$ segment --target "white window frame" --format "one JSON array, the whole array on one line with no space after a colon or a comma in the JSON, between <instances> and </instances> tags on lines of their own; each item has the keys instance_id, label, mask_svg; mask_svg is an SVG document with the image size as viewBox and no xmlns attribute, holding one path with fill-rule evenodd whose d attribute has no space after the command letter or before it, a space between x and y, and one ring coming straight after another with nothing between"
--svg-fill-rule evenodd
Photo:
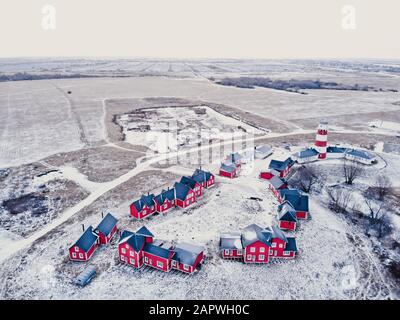
<instances>
[{"instance_id":1,"label":"white window frame","mask_svg":"<svg viewBox=\"0 0 400 320\"><path fill-rule=\"evenodd\" d=\"M283 248L283 244L279 244L279 248Z\"/></svg>"},{"instance_id":2,"label":"white window frame","mask_svg":"<svg viewBox=\"0 0 400 320\"><path fill-rule=\"evenodd\" d=\"M121 255L120 258L121 260L125 262L125 256Z\"/></svg>"},{"instance_id":3,"label":"white window frame","mask_svg":"<svg viewBox=\"0 0 400 320\"><path fill-rule=\"evenodd\" d=\"M134 257L134 252L132 251L130 251L129 254L131 257Z\"/></svg>"},{"instance_id":4,"label":"white window frame","mask_svg":"<svg viewBox=\"0 0 400 320\"><path fill-rule=\"evenodd\" d=\"M238 249L237 252L238 255L242 255L242 250L240 249Z\"/></svg>"},{"instance_id":5,"label":"white window frame","mask_svg":"<svg viewBox=\"0 0 400 320\"><path fill-rule=\"evenodd\" d=\"M72 252L72 258L76 258L76 253L74 252Z\"/></svg>"},{"instance_id":6,"label":"white window frame","mask_svg":"<svg viewBox=\"0 0 400 320\"><path fill-rule=\"evenodd\" d=\"M157 261L157 267L162 268L164 267L164 263L160 261Z\"/></svg>"},{"instance_id":7,"label":"white window frame","mask_svg":"<svg viewBox=\"0 0 400 320\"><path fill-rule=\"evenodd\" d=\"M265 252L265 248L264 247L260 247L260 248L259 252L262 253L264 253Z\"/></svg>"},{"instance_id":8,"label":"white window frame","mask_svg":"<svg viewBox=\"0 0 400 320\"><path fill-rule=\"evenodd\" d=\"M272 243L271 247L274 248L276 248L276 243Z\"/></svg>"},{"instance_id":9,"label":"white window frame","mask_svg":"<svg viewBox=\"0 0 400 320\"><path fill-rule=\"evenodd\" d=\"M81 259L85 258L84 257L82 253L79 253L79 258Z\"/></svg>"},{"instance_id":10,"label":"white window frame","mask_svg":"<svg viewBox=\"0 0 400 320\"><path fill-rule=\"evenodd\" d=\"M190 269L189 265L184 264L183 267L183 269L188 271Z\"/></svg>"},{"instance_id":11,"label":"white window frame","mask_svg":"<svg viewBox=\"0 0 400 320\"><path fill-rule=\"evenodd\" d=\"M130 264L135 264L135 260L131 258L130 259Z\"/></svg>"},{"instance_id":12,"label":"white window frame","mask_svg":"<svg viewBox=\"0 0 400 320\"><path fill-rule=\"evenodd\" d=\"M126 254L126 249L125 248L121 248L121 252L124 254Z\"/></svg>"},{"instance_id":13,"label":"white window frame","mask_svg":"<svg viewBox=\"0 0 400 320\"><path fill-rule=\"evenodd\" d=\"M259 260L265 260L265 255L259 255Z\"/></svg>"},{"instance_id":14,"label":"white window frame","mask_svg":"<svg viewBox=\"0 0 400 320\"><path fill-rule=\"evenodd\" d=\"M229 249L225 249L224 251L225 255L230 255L230 250Z\"/></svg>"},{"instance_id":15,"label":"white window frame","mask_svg":"<svg viewBox=\"0 0 400 320\"><path fill-rule=\"evenodd\" d=\"M173 260L172 261L172 266L177 266L177 261Z\"/></svg>"},{"instance_id":16,"label":"white window frame","mask_svg":"<svg viewBox=\"0 0 400 320\"><path fill-rule=\"evenodd\" d=\"M251 260L252 259L252 255L247 255L247 260Z\"/></svg>"},{"instance_id":17,"label":"white window frame","mask_svg":"<svg viewBox=\"0 0 400 320\"><path fill-rule=\"evenodd\" d=\"M290 251L283 251L283 255L286 256L290 256Z\"/></svg>"},{"instance_id":18,"label":"white window frame","mask_svg":"<svg viewBox=\"0 0 400 320\"><path fill-rule=\"evenodd\" d=\"M252 253L256 252L256 248L254 247L250 247L250 252Z\"/></svg>"},{"instance_id":19,"label":"white window frame","mask_svg":"<svg viewBox=\"0 0 400 320\"><path fill-rule=\"evenodd\" d=\"M146 263L148 263L148 257L146 256L144 260L145 260Z\"/></svg>"},{"instance_id":20,"label":"white window frame","mask_svg":"<svg viewBox=\"0 0 400 320\"><path fill-rule=\"evenodd\" d=\"M75 252L79 252L79 247L77 246L74 247Z\"/></svg>"},{"instance_id":21,"label":"white window frame","mask_svg":"<svg viewBox=\"0 0 400 320\"><path fill-rule=\"evenodd\" d=\"M273 255L274 250L270 249L269 251L269 255Z\"/></svg>"},{"instance_id":22,"label":"white window frame","mask_svg":"<svg viewBox=\"0 0 400 320\"><path fill-rule=\"evenodd\" d=\"M125 247L126 248L128 249L129 248L129 244L126 244Z\"/></svg>"}]
</instances>

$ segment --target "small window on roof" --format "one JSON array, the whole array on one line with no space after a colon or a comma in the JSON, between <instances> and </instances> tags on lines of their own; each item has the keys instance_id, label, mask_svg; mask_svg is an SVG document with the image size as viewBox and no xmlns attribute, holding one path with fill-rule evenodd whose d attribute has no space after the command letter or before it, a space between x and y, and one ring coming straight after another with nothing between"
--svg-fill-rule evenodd
<instances>
[{"instance_id":1,"label":"small window on roof","mask_svg":"<svg viewBox=\"0 0 400 320\"><path fill-rule=\"evenodd\" d=\"M79 251L79 247L77 246L74 247L75 252L78 252Z\"/></svg>"}]
</instances>

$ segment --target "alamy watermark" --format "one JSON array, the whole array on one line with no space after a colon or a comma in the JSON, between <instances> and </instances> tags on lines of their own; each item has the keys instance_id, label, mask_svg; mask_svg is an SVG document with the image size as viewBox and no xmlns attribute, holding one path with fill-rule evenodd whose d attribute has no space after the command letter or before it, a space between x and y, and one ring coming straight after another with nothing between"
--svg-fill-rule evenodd
<instances>
[{"instance_id":1,"label":"alamy watermark","mask_svg":"<svg viewBox=\"0 0 400 320\"><path fill-rule=\"evenodd\" d=\"M42 7L41 11L42 15L41 24L43 30L55 30L56 28L56 9L54 5L50 5L48 4Z\"/></svg>"},{"instance_id":2,"label":"alamy watermark","mask_svg":"<svg viewBox=\"0 0 400 320\"><path fill-rule=\"evenodd\" d=\"M342 16L341 25L344 30L355 30L357 26L356 23L356 9L354 5L344 5L341 10L342 14Z\"/></svg>"}]
</instances>

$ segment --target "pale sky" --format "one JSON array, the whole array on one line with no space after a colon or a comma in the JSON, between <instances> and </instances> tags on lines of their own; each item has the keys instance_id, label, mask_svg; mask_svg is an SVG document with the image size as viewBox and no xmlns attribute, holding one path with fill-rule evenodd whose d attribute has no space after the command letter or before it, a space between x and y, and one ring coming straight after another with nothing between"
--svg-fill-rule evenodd
<instances>
[{"instance_id":1,"label":"pale sky","mask_svg":"<svg viewBox=\"0 0 400 320\"><path fill-rule=\"evenodd\" d=\"M162 58L400 58L400 0L394 0L139 0L0 0L0 57L59 56L104 56ZM55 9L55 30L45 30L42 26L42 8L46 5L53 5ZM355 29L342 28L345 15L342 11L344 5L352 5L355 9L355 20L346 20L346 26L353 25Z\"/></svg>"}]
</instances>

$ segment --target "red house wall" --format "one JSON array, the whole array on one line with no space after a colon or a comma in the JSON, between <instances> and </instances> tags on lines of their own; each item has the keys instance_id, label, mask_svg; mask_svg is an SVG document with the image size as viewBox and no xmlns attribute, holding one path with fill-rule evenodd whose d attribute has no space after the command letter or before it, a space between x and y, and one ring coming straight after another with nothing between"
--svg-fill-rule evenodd
<instances>
[{"instance_id":1,"label":"red house wall","mask_svg":"<svg viewBox=\"0 0 400 320\"><path fill-rule=\"evenodd\" d=\"M171 200L166 199L163 204L159 205L161 204L156 203L156 207L155 210L160 213L166 212L174 206L174 201L169 201ZM164 208L165 205L167 205L167 208Z\"/></svg>"},{"instance_id":2,"label":"red house wall","mask_svg":"<svg viewBox=\"0 0 400 320\"><path fill-rule=\"evenodd\" d=\"M178 206L182 208L184 208L196 202L196 194L192 191L194 190L190 190L185 200L185 201L178 199L175 200L176 206Z\"/></svg>"},{"instance_id":3,"label":"red house wall","mask_svg":"<svg viewBox=\"0 0 400 320\"><path fill-rule=\"evenodd\" d=\"M189 264L189 270L185 270L183 264L175 262L176 264L177 265L172 265L173 268L180 271L187 273L193 273L195 270L198 264L202 262L204 259L204 252L201 252L197 257L193 265L191 267Z\"/></svg>"},{"instance_id":4,"label":"red house wall","mask_svg":"<svg viewBox=\"0 0 400 320\"><path fill-rule=\"evenodd\" d=\"M243 256L243 250L241 250L241 254L238 254L238 250L236 249L229 249L229 254L226 254L225 250L223 248L222 250L222 257L225 258L242 258Z\"/></svg>"},{"instance_id":5,"label":"red house wall","mask_svg":"<svg viewBox=\"0 0 400 320\"><path fill-rule=\"evenodd\" d=\"M308 212L302 211L296 211L296 217L299 219L307 219L308 217Z\"/></svg>"},{"instance_id":6,"label":"red house wall","mask_svg":"<svg viewBox=\"0 0 400 320\"><path fill-rule=\"evenodd\" d=\"M280 229L289 230L295 230L296 228L296 222L284 221L279 221L279 227Z\"/></svg>"},{"instance_id":7,"label":"red house wall","mask_svg":"<svg viewBox=\"0 0 400 320\"><path fill-rule=\"evenodd\" d=\"M143 263L143 251L138 252L134 251L128 244L128 248L126 247L126 243L124 243L119 245L119 253L120 261L136 268L142 267ZM122 252L123 247L126 251L127 252L123 253ZM132 264L130 259L134 259L134 263ZM131 251L133 255L132 257L131 255ZM121 258L124 257L124 260Z\"/></svg>"},{"instance_id":8,"label":"red house wall","mask_svg":"<svg viewBox=\"0 0 400 320\"><path fill-rule=\"evenodd\" d=\"M270 252L270 256L274 258L294 258L295 254L295 252L290 252L290 254L288 255L283 255L283 253L285 250L285 243L283 240L276 238L275 237L272 241L272 243L276 243L276 247L274 249L271 245ZM280 247L281 245L282 247L282 248Z\"/></svg>"},{"instance_id":9,"label":"red house wall","mask_svg":"<svg viewBox=\"0 0 400 320\"><path fill-rule=\"evenodd\" d=\"M99 243L102 244L106 244L110 242L110 241L113 237L117 231L117 225L115 225L108 236L103 234L104 233L99 232Z\"/></svg>"},{"instance_id":10,"label":"red house wall","mask_svg":"<svg viewBox=\"0 0 400 320\"><path fill-rule=\"evenodd\" d=\"M144 252L143 257L144 255L144 263L156 269L161 270L165 272L167 272L170 270L171 266L171 259L167 259L160 257L154 255L147 252ZM159 262L163 263L163 267L161 267L157 266L157 262ZM148 262L146 262L146 257L148 260Z\"/></svg>"},{"instance_id":11,"label":"red house wall","mask_svg":"<svg viewBox=\"0 0 400 320\"><path fill-rule=\"evenodd\" d=\"M209 187L213 186L215 183L215 178L213 174L207 182L206 181L206 186Z\"/></svg>"},{"instance_id":12,"label":"red house wall","mask_svg":"<svg viewBox=\"0 0 400 320\"><path fill-rule=\"evenodd\" d=\"M244 262L247 263L268 263L269 257L269 247L265 244L260 241L256 241L256 242L246 247L244 251ZM260 259L260 255L264 255L264 260ZM255 248L255 252L251 252L251 248ZM253 260L252 256L255 256L255 259ZM251 255L250 259L249 259L248 255ZM262 249L264 249L264 252L261 252Z\"/></svg>"},{"instance_id":13,"label":"red house wall","mask_svg":"<svg viewBox=\"0 0 400 320\"><path fill-rule=\"evenodd\" d=\"M273 177L273 174L269 172L261 172L260 174L260 178L263 179L269 180L270 179Z\"/></svg>"},{"instance_id":14,"label":"red house wall","mask_svg":"<svg viewBox=\"0 0 400 320\"><path fill-rule=\"evenodd\" d=\"M232 173L221 170L219 172L220 176L231 178L233 178L237 175L236 174L235 172Z\"/></svg>"},{"instance_id":15,"label":"red house wall","mask_svg":"<svg viewBox=\"0 0 400 320\"><path fill-rule=\"evenodd\" d=\"M97 247L97 243L94 243L90 249L89 248L88 252L83 251L82 249L78 247L79 249L78 253L74 250L76 246L75 245L70 248L69 251L69 255L71 260L76 261L87 261L90 259ZM79 258L79 253L81 253L83 254L83 258ZM76 256L74 259L72 253L76 252Z\"/></svg>"}]
</instances>

